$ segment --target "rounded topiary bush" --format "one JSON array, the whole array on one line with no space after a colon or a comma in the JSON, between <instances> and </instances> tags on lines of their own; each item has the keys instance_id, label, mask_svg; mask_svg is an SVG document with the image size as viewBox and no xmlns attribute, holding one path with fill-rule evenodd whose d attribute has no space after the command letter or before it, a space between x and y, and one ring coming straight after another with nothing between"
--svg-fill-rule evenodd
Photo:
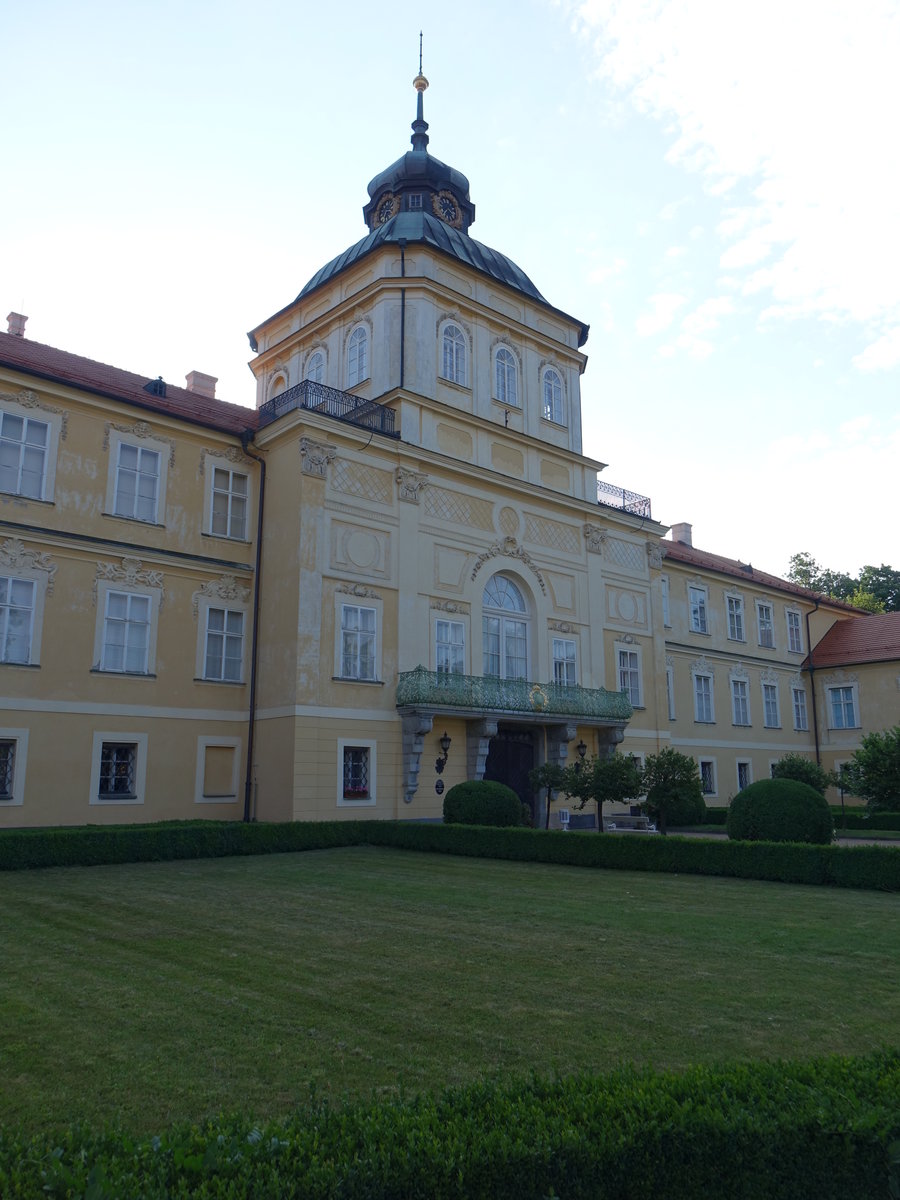
<instances>
[{"instance_id":1,"label":"rounded topiary bush","mask_svg":"<svg viewBox=\"0 0 900 1200\"><path fill-rule=\"evenodd\" d=\"M726 823L727 835L733 840L796 842L827 844L833 840L834 829L832 814L824 797L810 785L791 779L768 779L751 784L733 799L729 808Z\"/></svg>"},{"instance_id":2,"label":"rounded topiary bush","mask_svg":"<svg viewBox=\"0 0 900 1200\"><path fill-rule=\"evenodd\" d=\"M458 784L449 789L443 802L443 818L445 823L493 826L517 826L523 824L523 805L517 793L507 786L499 782L474 780Z\"/></svg>"}]
</instances>

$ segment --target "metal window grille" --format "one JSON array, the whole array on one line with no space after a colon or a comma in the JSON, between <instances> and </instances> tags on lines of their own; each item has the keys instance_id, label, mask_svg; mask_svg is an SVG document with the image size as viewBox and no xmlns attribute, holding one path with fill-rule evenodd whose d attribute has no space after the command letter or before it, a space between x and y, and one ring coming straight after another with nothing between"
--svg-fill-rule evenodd
<instances>
[{"instance_id":1,"label":"metal window grille","mask_svg":"<svg viewBox=\"0 0 900 1200\"><path fill-rule=\"evenodd\" d=\"M345 799L356 800L368 799L370 794L369 785L369 747L345 747L343 753L343 794Z\"/></svg>"},{"instance_id":2,"label":"metal window grille","mask_svg":"<svg viewBox=\"0 0 900 1200\"><path fill-rule=\"evenodd\" d=\"M103 743L101 751L99 790L99 798L135 798L135 783L137 759L137 745L133 743Z\"/></svg>"},{"instance_id":3,"label":"metal window grille","mask_svg":"<svg viewBox=\"0 0 900 1200\"><path fill-rule=\"evenodd\" d=\"M12 800L13 796L15 769L15 760L16 744L15 740L6 740L0 740L0 801Z\"/></svg>"}]
</instances>

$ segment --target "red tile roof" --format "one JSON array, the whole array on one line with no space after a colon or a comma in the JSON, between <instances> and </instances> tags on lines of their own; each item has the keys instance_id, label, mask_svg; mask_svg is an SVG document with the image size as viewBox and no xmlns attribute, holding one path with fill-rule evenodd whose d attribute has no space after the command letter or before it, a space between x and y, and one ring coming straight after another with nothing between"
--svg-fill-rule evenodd
<instances>
[{"instance_id":1,"label":"red tile roof","mask_svg":"<svg viewBox=\"0 0 900 1200\"><path fill-rule=\"evenodd\" d=\"M195 392L166 383L166 396L156 396L144 390L150 378L104 364L8 333L0 333L0 366L9 367L39 378L63 384L149 410L173 416L189 422L235 435L257 427L258 417L255 409L205 397Z\"/></svg>"},{"instance_id":2,"label":"red tile roof","mask_svg":"<svg viewBox=\"0 0 900 1200\"><path fill-rule=\"evenodd\" d=\"M663 540L661 544L664 556L669 559L735 577L747 583L753 583L787 593L811 602L817 600L826 602L830 606L856 614L863 611L848 603L819 593L757 569L740 561L697 549L682 542Z\"/></svg>"},{"instance_id":3,"label":"red tile roof","mask_svg":"<svg viewBox=\"0 0 900 1200\"><path fill-rule=\"evenodd\" d=\"M881 614L872 614L857 620L837 621L813 649L804 666L809 666L810 657L815 668L832 667L884 661L900 660L900 611Z\"/></svg>"}]
</instances>

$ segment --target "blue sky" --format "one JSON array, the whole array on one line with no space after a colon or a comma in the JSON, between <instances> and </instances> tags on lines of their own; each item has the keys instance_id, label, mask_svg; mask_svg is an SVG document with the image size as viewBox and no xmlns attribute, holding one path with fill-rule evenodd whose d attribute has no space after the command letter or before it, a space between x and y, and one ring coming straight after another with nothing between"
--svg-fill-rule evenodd
<instances>
[{"instance_id":1,"label":"blue sky","mask_svg":"<svg viewBox=\"0 0 900 1200\"><path fill-rule=\"evenodd\" d=\"M685 0L525 0L513 6L460 0L453 6L397 0L388 10L352 0L333 6L272 0L256 3L34 3L6 9L3 42L5 186L0 197L0 304L29 315L28 337L179 384L194 369L217 375L222 399L253 403L247 331L291 300L317 268L365 234L361 215L368 180L408 148L420 27L424 30L430 151L467 174L477 211L472 235L515 259L552 304L591 324L583 388L585 452L609 464L603 478L651 497L658 521L693 523L695 545L783 574L791 553L805 549L833 568L856 572L865 562L900 564L896 475L900 461L900 181L896 132L900 100L900 8L897 3Z\"/></svg>"}]
</instances>

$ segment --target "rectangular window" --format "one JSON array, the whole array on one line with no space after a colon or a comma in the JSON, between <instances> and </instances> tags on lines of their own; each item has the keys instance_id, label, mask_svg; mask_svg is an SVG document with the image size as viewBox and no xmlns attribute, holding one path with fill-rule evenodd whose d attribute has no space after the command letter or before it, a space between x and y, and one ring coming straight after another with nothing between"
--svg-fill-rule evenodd
<instances>
[{"instance_id":1,"label":"rectangular window","mask_svg":"<svg viewBox=\"0 0 900 1200\"><path fill-rule=\"evenodd\" d=\"M710 723L714 721L713 710L713 684L712 677L708 675L694 675L695 704L695 722Z\"/></svg>"},{"instance_id":2,"label":"rectangular window","mask_svg":"<svg viewBox=\"0 0 900 1200\"><path fill-rule=\"evenodd\" d=\"M664 576L661 579L662 611L664 627L671 627L670 612L670 596L669 581L668 577Z\"/></svg>"},{"instance_id":3,"label":"rectangular window","mask_svg":"<svg viewBox=\"0 0 900 1200\"><path fill-rule=\"evenodd\" d=\"M669 720L676 720L674 684L674 668L669 666L666 670L666 690L668 713Z\"/></svg>"},{"instance_id":4,"label":"rectangular window","mask_svg":"<svg viewBox=\"0 0 900 1200\"><path fill-rule=\"evenodd\" d=\"M15 769L15 763L17 743L14 739L2 738L0 742L0 802L9 802L14 799Z\"/></svg>"},{"instance_id":5,"label":"rectangular window","mask_svg":"<svg viewBox=\"0 0 900 1200\"><path fill-rule=\"evenodd\" d=\"M699 763L702 791L705 796L711 796L716 794L716 765L714 760L705 760L701 759Z\"/></svg>"},{"instance_id":6,"label":"rectangular window","mask_svg":"<svg viewBox=\"0 0 900 1200\"><path fill-rule=\"evenodd\" d=\"M762 686L764 707L764 726L772 728L780 727L780 720L777 685L764 683Z\"/></svg>"},{"instance_id":7,"label":"rectangular window","mask_svg":"<svg viewBox=\"0 0 900 1200\"><path fill-rule=\"evenodd\" d=\"M831 714L832 718L832 729L849 729L857 727L853 687L835 687L828 689Z\"/></svg>"},{"instance_id":8,"label":"rectangular window","mask_svg":"<svg viewBox=\"0 0 900 1200\"><path fill-rule=\"evenodd\" d=\"M235 773L236 747L228 745L206 745L203 765L202 798L207 799L232 799L235 795Z\"/></svg>"},{"instance_id":9,"label":"rectangular window","mask_svg":"<svg viewBox=\"0 0 900 1200\"><path fill-rule=\"evenodd\" d=\"M792 690L792 700L794 729L798 731L808 731L807 705L805 689L801 687L794 687Z\"/></svg>"},{"instance_id":10,"label":"rectangular window","mask_svg":"<svg viewBox=\"0 0 900 1200\"><path fill-rule=\"evenodd\" d=\"M115 488L114 511L116 515L152 523L157 522L157 506L159 491L160 465L160 455L157 451L120 442L119 446Z\"/></svg>"},{"instance_id":11,"label":"rectangular window","mask_svg":"<svg viewBox=\"0 0 900 1200\"><path fill-rule=\"evenodd\" d=\"M773 612L771 604L757 602L757 610L759 641L759 645L768 648L773 648L775 644L774 633Z\"/></svg>"},{"instance_id":12,"label":"rectangular window","mask_svg":"<svg viewBox=\"0 0 900 1200\"><path fill-rule=\"evenodd\" d=\"M107 671L146 674L148 670L148 657L151 610L150 597L134 594L109 591L107 594L100 670Z\"/></svg>"},{"instance_id":13,"label":"rectangular window","mask_svg":"<svg viewBox=\"0 0 900 1200\"><path fill-rule=\"evenodd\" d=\"M737 782L738 790L741 791L749 787L752 780L751 767L751 762L744 760L738 760L736 765L737 767Z\"/></svg>"},{"instance_id":14,"label":"rectangular window","mask_svg":"<svg viewBox=\"0 0 900 1200\"><path fill-rule=\"evenodd\" d=\"M376 609L344 604L341 609L341 676L348 679L367 680L375 680L376 648Z\"/></svg>"},{"instance_id":15,"label":"rectangular window","mask_svg":"<svg viewBox=\"0 0 900 1200\"><path fill-rule=\"evenodd\" d=\"M788 643L788 648L791 653L803 653L803 642L801 628L801 614L790 610L786 612Z\"/></svg>"},{"instance_id":16,"label":"rectangular window","mask_svg":"<svg viewBox=\"0 0 900 1200\"><path fill-rule=\"evenodd\" d=\"M209 608L207 612L204 676L206 680L241 682L242 676L244 614L240 611L216 608Z\"/></svg>"},{"instance_id":17,"label":"rectangular window","mask_svg":"<svg viewBox=\"0 0 900 1200\"><path fill-rule=\"evenodd\" d=\"M576 645L574 640L559 638L553 638L552 642L554 674L554 681L558 686L573 687L576 683Z\"/></svg>"},{"instance_id":18,"label":"rectangular window","mask_svg":"<svg viewBox=\"0 0 900 1200\"><path fill-rule=\"evenodd\" d=\"M343 751L343 797L346 802L367 802L370 798L370 755L369 748L365 746L344 746Z\"/></svg>"},{"instance_id":19,"label":"rectangular window","mask_svg":"<svg viewBox=\"0 0 900 1200\"><path fill-rule=\"evenodd\" d=\"M35 601L35 585L32 581L0 576L0 661L8 663L29 663L31 659L32 636Z\"/></svg>"},{"instance_id":20,"label":"rectangular window","mask_svg":"<svg viewBox=\"0 0 900 1200\"><path fill-rule=\"evenodd\" d=\"M727 596L728 639L738 641L744 641L744 613L743 600L739 597Z\"/></svg>"},{"instance_id":21,"label":"rectangular window","mask_svg":"<svg viewBox=\"0 0 900 1200\"><path fill-rule=\"evenodd\" d=\"M137 756L137 744L128 742L103 742L101 749L98 799L103 800L133 799L137 798L136 785Z\"/></svg>"},{"instance_id":22,"label":"rectangular window","mask_svg":"<svg viewBox=\"0 0 900 1200\"><path fill-rule=\"evenodd\" d=\"M463 622L439 619L436 623L436 670L442 673L465 674L465 628Z\"/></svg>"},{"instance_id":23,"label":"rectangular window","mask_svg":"<svg viewBox=\"0 0 900 1200\"><path fill-rule=\"evenodd\" d=\"M408 196L408 206L410 210L420 210L423 206L423 199L421 193L413 193Z\"/></svg>"},{"instance_id":24,"label":"rectangular window","mask_svg":"<svg viewBox=\"0 0 900 1200\"><path fill-rule=\"evenodd\" d=\"M632 706L638 708L641 704L641 681L639 659L638 653L619 649L618 654L618 676L619 690L625 692Z\"/></svg>"},{"instance_id":25,"label":"rectangular window","mask_svg":"<svg viewBox=\"0 0 900 1200\"><path fill-rule=\"evenodd\" d=\"M225 468L215 467L213 471L212 484L212 504L211 531L213 535L243 540L247 537L246 525L249 481L246 474Z\"/></svg>"},{"instance_id":26,"label":"rectangular window","mask_svg":"<svg viewBox=\"0 0 900 1200\"><path fill-rule=\"evenodd\" d=\"M689 587L690 623L691 632L708 633L707 608L707 594L706 589L697 587Z\"/></svg>"},{"instance_id":27,"label":"rectangular window","mask_svg":"<svg viewBox=\"0 0 900 1200\"><path fill-rule=\"evenodd\" d=\"M0 416L0 491L37 499L43 499L47 450L49 443L49 427L46 423L29 418L3 412Z\"/></svg>"},{"instance_id":28,"label":"rectangular window","mask_svg":"<svg viewBox=\"0 0 900 1200\"><path fill-rule=\"evenodd\" d=\"M748 684L746 680L732 679L731 684L732 692L733 724L737 726L747 726L751 725L749 703Z\"/></svg>"}]
</instances>

